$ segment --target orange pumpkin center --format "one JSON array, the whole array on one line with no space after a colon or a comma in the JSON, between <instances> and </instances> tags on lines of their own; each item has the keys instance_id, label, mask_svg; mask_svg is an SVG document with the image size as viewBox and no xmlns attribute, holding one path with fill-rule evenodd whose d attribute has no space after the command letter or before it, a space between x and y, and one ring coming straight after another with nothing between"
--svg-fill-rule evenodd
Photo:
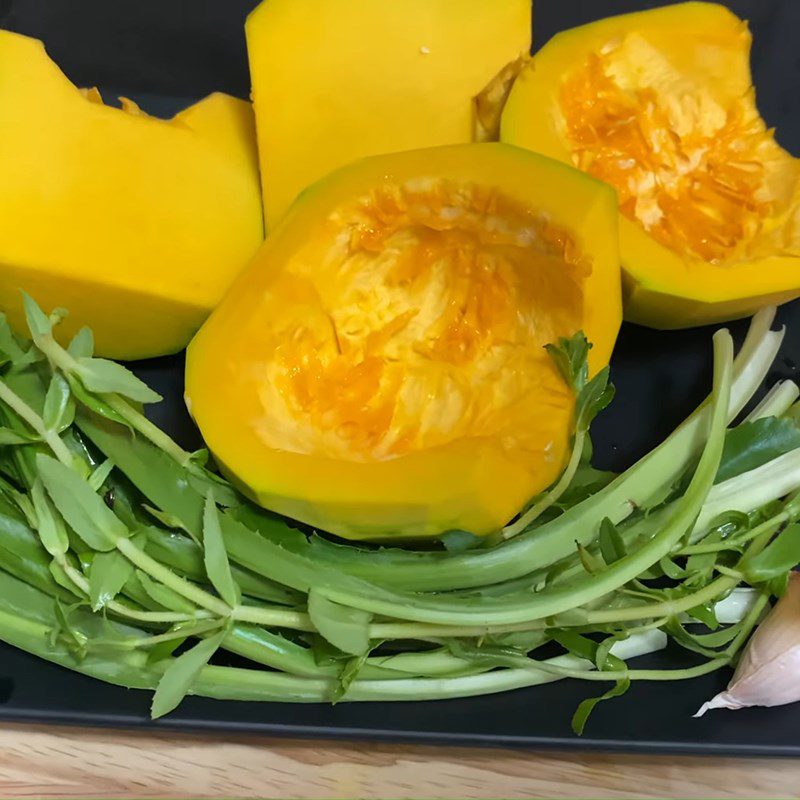
<instances>
[{"instance_id":1,"label":"orange pumpkin center","mask_svg":"<svg viewBox=\"0 0 800 800\"><path fill-rule=\"evenodd\" d=\"M267 412L259 434L270 447L358 461L382 460L472 437L496 437L525 457L561 462L573 399L542 347L562 333L580 329L583 303L581 284L591 267L570 236L545 219L491 189L430 179L398 185L387 184L330 215L324 251L311 244L281 274L275 293L293 306L282 313L280 327L273 332L269 359L262 363L261 402Z\"/></svg>"},{"instance_id":2,"label":"orange pumpkin center","mask_svg":"<svg viewBox=\"0 0 800 800\"><path fill-rule=\"evenodd\" d=\"M787 212L799 175L795 161L777 145L756 109L753 94L724 101L714 95L712 87L703 85L673 66L667 57L637 34L631 34L594 53L560 87L560 104L574 165L617 188L622 214L640 224L660 243L683 256L715 263L733 262L755 256L775 229L770 220ZM780 249L797 248L795 229L780 228Z\"/></svg>"}]
</instances>

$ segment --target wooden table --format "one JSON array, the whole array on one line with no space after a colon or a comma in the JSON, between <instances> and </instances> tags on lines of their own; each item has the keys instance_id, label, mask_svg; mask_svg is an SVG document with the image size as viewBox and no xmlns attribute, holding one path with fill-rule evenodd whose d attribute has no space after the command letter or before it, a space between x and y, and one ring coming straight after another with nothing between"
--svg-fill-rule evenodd
<instances>
[{"instance_id":1,"label":"wooden table","mask_svg":"<svg viewBox=\"0 0 800 800\"><path fill-rule=\"evenodd\" d=\"M800 760L752 760L561 753L535 753L498 750L316 742L294 742L265 739L141 733L9 725L0 732L0 797L5 798L187 798L577 798L581 797L638 798L776 798L800 796Z\"/></svg>"}]
</instances>

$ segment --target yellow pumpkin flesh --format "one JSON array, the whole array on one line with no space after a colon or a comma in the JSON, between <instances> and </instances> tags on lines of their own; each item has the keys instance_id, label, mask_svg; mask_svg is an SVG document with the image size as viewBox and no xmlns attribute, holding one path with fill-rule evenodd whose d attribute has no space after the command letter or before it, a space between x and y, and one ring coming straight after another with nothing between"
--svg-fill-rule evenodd
<instances>
[{"instance_id":1,"label":"yellow pumpkin flesh","mask_svg":"<svg viewBox=\"0 0 800 800\"><path fill-rule=\"evenodd\" d=\"M719 4L692 2L610 18L558 34L536 54L511 91L501 122L501 140L565 161L616 187L620 203L620 237L626 319L658 328L679 328L746 316L760 307L800 296L800 181L800 163L779 146L757 111L749 66L750 35L745 23Z\"/></svg>"},{"instance_id":2,"label":"yellow pumpkin flesh","mask_svg":"<svg viewBox=\"0 0 800 800\"><path fill-rule=\"evenodd\" d=\"M406 152L366 159L339 170L304 193L188 347L186 375L186 403L220 466L247 494L266 507L347 538L430 537L455 528L486 535L509 521L527 500L553 482L564 466L572 431L573 398L543 346L582 329L594 344L589 367L594 371L608 362L621 318L614 191L558 162L500 144L473 144Z\"/></svg>"},{"instance_id":3,"label":"yellow pumpkin flesh","mask_svg":"<svg viewBox=\"0 0 800 800\"><path fill-rule=\"evenodd\" d=\"M337 168L364 156L482 139L492 127L492 109L504 100L504 89L513 77L508 68L528 56L531 42L531 0L317 0L311 5L293 0L264 0L247 18L246 31L263 182L264 207L268 230L277 223L300 191Z\"/></svg>"},{"instance_id":4,"label":"yellow pumpkin flesh","mask_svg":"<svg viewBox=\"0 0 800 800\"><path fill-rule=\"evenodd\" d=\"M167 121L148 116L127 100L122 110L104 105L97 90L80 90L50 61L40 41L0 30L0 290L0 307L19 331L26 331L20 289L26 290L45 307L67 306L72 313L59 327L66 338L86 324L94 330L97 354L120 359L142 358L175 352L183 348L264 238L252 109L248 103L222 94L213 94Z\"/></svg>"}]
</instances>

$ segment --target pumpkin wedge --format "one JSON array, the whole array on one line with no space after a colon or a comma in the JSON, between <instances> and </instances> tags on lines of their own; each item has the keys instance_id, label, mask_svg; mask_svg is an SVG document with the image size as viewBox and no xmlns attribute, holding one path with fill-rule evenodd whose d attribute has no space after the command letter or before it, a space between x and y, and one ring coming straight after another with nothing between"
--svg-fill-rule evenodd
<instances>
[{"instance_id":1,"label":"pumpkin wedge","mask_svg":"<svg viewBox=\"0 0 800 800\"><path fill-rule=\"evenodd\" d=\"M71 313L62 326L67 337L86 324L93 329L99 355L131 360L174 352L183 348L264 238L252 109L248 103L222 94L213 94L167 121L148 116L127 100L122 109L105 106L97 90L80 90L71 83L47 55L40 41L0 30L0 307L19 330L25 330L20 289L27 291L47 307L68 306Z\"/></svg>"},{"instance_id":2,"label":"pumpkin wedge","mask_svg":"<svg viewBox=\"0 0 800 800\"><path fill-rule=\"evenodd\" d=\"M677 328L722 321L751 314L760 307L800 296L799 162L778 145L757 111L749 66L750 36L746 24L721 5L693 2L610 18L558 34L537 53L515 83L502 116L501 139L565 161L616 187L620 203L620 241L627 319L658 328Z\"/></svg>"},{"instance_id":3,"label":"pumpkin wedge","mask_svg":"<svg viewBox=\"0 0 800 800\"><path fill-rule=\"evenodd\" d=\"M221 468L254 500L266 507L347 538L430 537L455 528L486 535L510 520L528 499L552 483L564 466L572 431L573 397L543 346L582 329L593 343L589 368L596 371L608 362L621 319L615 194L611 188L567 166L517 148L489 143L427 149L369 158L343 168L303 193L187 349L186 403Z\"/></svg>"},{"instance_id":4,"label":"pumpkin wedge","mask_svg":"<svg viewBox=\"0 0 800 800\"><path fill-rule=\"evenodd\" d=\"M505 99L505 91L531 49L531 1L523 0L315 0L312 4L290 0L265 0L247 17L246 32L263 180L263 199L268 230L277 223L299 192L334 169L365 156L429 146L460 143L492 136L494 114Z\"/></svg>"}]
</instances>

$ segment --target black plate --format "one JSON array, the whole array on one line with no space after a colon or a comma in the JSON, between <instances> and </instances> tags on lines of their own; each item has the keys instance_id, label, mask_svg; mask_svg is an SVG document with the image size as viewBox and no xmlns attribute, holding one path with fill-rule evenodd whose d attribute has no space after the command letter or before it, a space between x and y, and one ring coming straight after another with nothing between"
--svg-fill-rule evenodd
<instances>
[{"instance_id":1,"label":"black plate","mask_svg":"<svg viewBox=\"0 0 800 800\"><path fill-rule=\"evenodd\" d=\"M577 703L596 687L571 681L480 698L421 703L316 705L239 703L188 698L174 714L153 724L148 719L149 695L101 684L0 644L0 719L167 728L197 728L302 736L396 740L460 744L569 747L762 755L800 755L796 707L711 713L697 721L690 717L700 704L722 688L729 675L721 673L682 683L636 684L626 696L597 707L582 740L572 736L568 723ZM219 88L246 97L248 83L241 23L253 0L162 0L157 4L126 0L72 3L67 0L0 0L0 26L39 37L78 84L107 86L140 99L153 113L168 112L186 100ZM595 437L598 465L619 469L629 464L671 430L707 391L710 378L710 330L661 333L625 326L613 362L613 377L619 398L597 423ZM800 150L799 58L792 38L800 22L800 5L794 0L741 0L727 4L740 15L750 18L755 35L754 67L762 110L770 123L778 126L783 145L795 151ZM187 446L199 440L181 404L182 364L180 357L141 363L136 371L167 398L153 410L153 418ZM656 6L657 2L582 0L538 0L536 38L540 44L555 31L605 15ZM800 302L783 307L778 318L790 328L770 381L793 376L800 347ZM682 665L682 654L670 651L638 660L667 667ZM738 322L732 326L739 341L746 325Z\"/></svg>"}]
</instances>

